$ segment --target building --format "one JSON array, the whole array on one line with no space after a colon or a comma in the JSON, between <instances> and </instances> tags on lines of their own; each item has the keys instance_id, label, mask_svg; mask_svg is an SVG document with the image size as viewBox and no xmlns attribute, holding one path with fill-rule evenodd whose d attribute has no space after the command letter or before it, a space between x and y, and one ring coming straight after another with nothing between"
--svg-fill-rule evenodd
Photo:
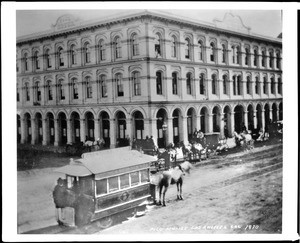
<instances>
[{"instance_id":1,"label":"building","mask_svg":"<svg viewBox=\"0 0 300 243\"><path fill-rule=\"evenodd\" d=\"M244 125L249 129L260 128L267 129L269 122L282 119L282 39L259 36L252 34L239 17L230 13L226 14L223 20L214 20L214 24L204 24L151 11L139 12L92 23L81 23L70 15L60 17L50 31L17 38L17 134L19 143L63 145L67 143L103 138L110 147L124 144L127 136L137 139L152 135L160 148L169 142L187 141L196 129L207 133L216 132L232 134Z\"/></svg>"}]
</instances>

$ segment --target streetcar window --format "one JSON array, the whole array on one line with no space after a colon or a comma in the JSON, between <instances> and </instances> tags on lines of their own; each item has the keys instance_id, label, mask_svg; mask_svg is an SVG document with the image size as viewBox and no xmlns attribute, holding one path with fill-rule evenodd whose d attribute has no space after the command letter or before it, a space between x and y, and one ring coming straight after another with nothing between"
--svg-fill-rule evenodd
<instances>
[{"instance_id":1,"label":"streetcar window","mask_svg":"<svg viewBox=\"0 0 300 243\"><path fill-rule=\"evenodd\" d=\"M118 176L114 176L116 177L112 177L108 179L109 183L109 192L111 192L115 191L119 189L118 180Z\"/></svg>"},{"instance_id":2,"label":"streetcar window","mask_svg":"<svg viewBox=\"0 0 300 243\"><path fill-rule=\"evenodd\" d=\"M146 170L142 170L140 171L141 175L141 183L144 183L149 181L149 177L147 176L149 176L147 168Z\"/></svg>"},{"instance_id":3,"label":"streetcar window","mask_svg":"<svg viewBox=\"0 0 300 243\"><path fill-rule=\"evenodd\" d=\"M97 195L99 195L106 194L107 192L107 179L103 179L101 180L97 180L96 183L96 189Z\"/></svg>"},{"instance_id":4,"label":"streetcar window","mask_svg":"<svg viewBox=\"0 0 300 243\"><path fill-rule=\"evenodd\" d=\"M131 186L133 186L139 184L139 172L137 171L135 172L130 173L131 181Z\"/></svg>"},{"instance_id":5,"label":"streetcar window","mask_svg":"<svg viewBox=\"0 0 300 243\"><path fill-rule=\"evenodd\" d=\"M121 187L120 189L126 188L130 186L129 183L129 174L123 174L125 175L121 175L120 178L120 187Z\"/></svg>"}]
</instances>

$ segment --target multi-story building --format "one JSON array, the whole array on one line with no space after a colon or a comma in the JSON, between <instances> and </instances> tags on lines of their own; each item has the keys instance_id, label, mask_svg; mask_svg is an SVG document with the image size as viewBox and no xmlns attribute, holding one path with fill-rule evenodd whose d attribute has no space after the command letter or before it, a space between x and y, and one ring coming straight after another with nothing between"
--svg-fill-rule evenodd
<instances>
[{"instance_id":1,"label":"multi-story building","mask_svg":"<svg viewBox=\"0 0 300 243\"><path fill-rule=\"evenodd\" d=\"M138 13L131 14L92 23L78 24L72 16L66 15L59 18L51 31L17 38L17 131L19 143L62 145L68 143L90 139L102 138L112 147L122 143L127 136L137 139L152 135L160 147L169 142L187 141L195 130L201 130L205 133L216 132L232 134L244 125L249 129L258 128L266 129L269 121L282 119L282 39L266 37L251 34L249 28L244 26L240 18L229 13L222 20L210 25L150 11L143 11ZM225 28L228 22L232 26L231 30Z\"/></svg>"}]
</instances>

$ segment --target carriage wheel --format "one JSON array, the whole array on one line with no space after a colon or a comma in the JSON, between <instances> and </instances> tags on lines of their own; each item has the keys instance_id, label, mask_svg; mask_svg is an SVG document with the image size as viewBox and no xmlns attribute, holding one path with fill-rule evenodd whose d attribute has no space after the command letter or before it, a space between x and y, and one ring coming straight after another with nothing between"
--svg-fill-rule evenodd
<instances>
[{"instance_id":1,"label":"carriage wheel","mask_svg":"<svg viewBox=\"0 0 300 243\"><path fill-rule=\"evenodd\" d=\"M113 220L111 216L107 216L107 217L102 218L96 222L98 223L97 224L100 228L105 229L109 227L113 224Z\"/></svg>"}]
</instances>

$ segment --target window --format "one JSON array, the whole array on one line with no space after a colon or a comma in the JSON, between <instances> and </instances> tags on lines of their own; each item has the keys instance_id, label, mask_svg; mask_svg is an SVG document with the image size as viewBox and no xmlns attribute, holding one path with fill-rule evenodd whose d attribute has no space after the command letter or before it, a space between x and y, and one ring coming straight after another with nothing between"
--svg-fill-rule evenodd
<instances>
[{"instance_id":1,"label":"window","mask_svg":"<svg viewBox=\"0 0 300 243\"><path fill-rule=\"evenodd\" d=\"M78 99L78 85L77 80L78 79L74 78L72 80L72 87L73 95L73 99Z\"/></svg>"},{"instance_id":2,"label":"window","mask_svg":"<svg viewBox=\"0 0 300 243\"><path fill-rule=\"evenodd\" d=\"M242 79L240 75L238 75L237 78L237 91L238 95L241 95L242 93Z\"/></svg>"},{"instance_id":3,"label":"window","mask_svg":"<svg viewBox=\"0 0 300 243\"><path fill-rule=\"evenodd\" d=\"M135 56L139 55L139 46L137 38L137 35L135 34L133 34L131 40L132 51L132 55Z\"/></svg>"},{"instance_id":4,"label":"window","mask_svg":"<svg viewBox=\"0 0 300 243\"><path fill-rule=\"evenodd\" d=\"M58 65L60 66L64 66L64 63L63 50L60 46L58 49Z\"/></svg>"},{"instance_id":5,"label":"window","mask_svg":"<svg viewBox=\"0 0 300 243\"><path fill-rule=\"evenodd\" d=\"M122 79L122 75L120 74L116 74L116 78L117 92L117 96L122 97L120 96L124 96L123 84Z\"/></svg>"},{"instance_id":6,"label":"window","mask_svg":"<svg viewBox=\"0 0 300 243\"><path fill-rule=\"evenodd\" d=\"M191 47L190 41L187 37L185 40L185 58L189 59L192 57L190 56L191 50L190 51Z\"/></svg>"},{"instance_id":7,"label":"window","mask_svg":"<svg viewBox=\"0 0 300 243\"><path fill-rule=\"evenodd\" d=\"M215 52L214 54L215 50L215 45L212 41L210 44L210 61L215 62Z\"/></svg>"},{"instance_id":8,"label":"window","mask_svg":"<svg viewBox=\"0 0 300 243\"><path fill-rule=\"evenodd\" d=\"M30 101L30 96L29 83L26 83L25 86L25 91L26 101Z\"/></svg>"},{"instance_id":9,"label":"window","mask_svg":"<svg viewBox=\"0 0 300 243\"><path fill-rule=\"evenodd\" d=\"M172 92L175 96L176 95L178 94L178 90L177 83L178 82L177 73L173 72L172 75Z\"/></svg>"},{"instance_id":10,"label":"window","mask_svg":"<svg viewBox=\"0 0 300 243\"><path fill-rule=\"evenodd\" d=\"M272 68L273 68L273 62L274 58L273 55L273 51L270 51L269 54L269 67Z\"/></svg>"},{"instance_id":11,"label":"window","mask_svg":"<svg viewBox=\"0 0 300 243\"><path fill-rule=\"evenodd\" d=\"M130 187L129 178L129 174L123 174L125 175L120 175L120 189L122 189Z\"/></svg>"},{"instance_id":12,"label":"window","mask_svg":"<svg viewBox=\"0 0 300 243\"><path fill-rule=\"evenodd\" d=\"M250 52L248 48L245 48L245 65L249 65L250 63Z\"/></svg>"},{"instance_id":13,"label":"window","mask_svg":"<svg viewBox=\"0 0 300 243\"><path fill-rule=\"evenodd\" d=\"M258 53L257 50L254 50L254 58L253 62L254 66L257 66L258 57Z\"/></svg>"},{"instance_id":14,"label":"window","mask_svg":"<svg viewBox=\"0 0 300 243\"><path fill-rule=\"evenodd\" d=\"M226 48L224 44L222 46L222 63L225 63L226 61Z\"/></svg>"},{"instance_id":15,"label":"window","mask_svg":"<svg viewBox=\"0 0 300 243\"><path fill-rule=\"evenodd\" d=\"M113 192L119 190L119 187L118 176L114 176L116 177L112 177L108 178L108 180L109 192Z\"/></svg>"},{"instance_id":16,"label":"window","mask_svg":"<svg viewBox=\"0 0 300 243\"><path fill-rule=\"evenodd\" d=\"M63 83L63 80L60 79L58 82L58 96L60 100L65 100L65 91Z\"/></svg>"},{"instance_id":17,"label":"window","mask_svg":"<svg viewBox=\"0 0 300 243\"><path fill-rule=\"evenodd\" d=\"M103 75L100 77L101 93L101 94L103 98L106 97L107 97L107 90L106 77L107 76Z\"/></svg>"},{"instance_id":18,"label":"window","mask_svg":"<svg viewBox=\"0 0 300 243\"><path fill-rule=\"evenodd\" d=\"M121 42L119 37L118 36L115 40L114 46L115 56L116 60L118 58L121 58Z\"/></svg>"},{"instance_id":19,"label":"window","mask_svg":"<svg viewBox=\"0 0 300 243\"><path fill-rule=\"evenodd\" d=\"M267 94L267 79L265 76L263 79L263 93L266 94Z\"/></svg>"},{"instance_id":20,"label":"window","mask_svg":"<svg viewBox=\"0 0 300 243\"><path fill-rule=\"evenodd\" d=\"M130 173L131 181L131 186L138 185L140 180L139 179L139 172L138 171Z\"/></svg>"},{"instance_id":21,"label":"window","mask_svg":"<svg viewBox=\"0 0 300 243\"><path fill-rule=\"evenodd\" d=\"M258 94L259 94L259 79L257 76L255 79L255 93Z\"/></svg>"},{"instance_id":22,"label":"window","mask_svg":"<svg viewBox=\"0 0 300 243\"><path fill-rule=\"evenodd\" d=\"M205 94L205 89L204 78L204 74L202 74L204 73L200 74L200 83L199 81L200 87L200 94Z\"/></svg>"},{"instance_id":23,"label":"window","mask_svg":"<svg viewBox=\"0 0 300 243\"><path fill-rule=\"evenodd\" d=\"M50 51L48 48L45 53L46 66L47 68L51 68L52 64L51 63Z\"/></svg>"},{"instance_id":24,"label":"window","mask_svg":"<svg viewBox=\"0 0 300 243\"><path fill-rule=\"evenodd\" d=\"M186 84L187 94L191 94L190 95L192 94L192 90L191 77L191 73L187 73L186 78Z\"/></svg>"},{"instance_id":25,"label":"window","mask_svg":"<svg viewBox=\"0 0 300 243\"><path fill-rule=\"evenodd\" d=\"M278 78L278 94L282 94L282 83L281 78Z\"/></svg>"},{"instance_id":26,"label":"window","mask_svg":"<svg viewBox=\"0 0 300 243\"><path fill-rule=\"evenodd\" d=\"M271 79L271 94L275 94L275 81L273 76Z\"/></svg>"},{"instance_id":27,"label":"window","mask_svg":"<svg viewBox=\"0 0 300 243\"><path fill-rule=\"evenodd\" d=\"M201 61L203 61L203 43L200 39L198 42L199 46L198 52L199 50L198 54L200 62Z\"/></svg>"},{"instance_id":28,"label":"window","mask_svg":"<svg viewBox=\"0 0 300 243\"><path fill-rule=\"evenodd\" d=\"M149 181L149 173L147 169L143 170L140 171L141 177L141 183L145 183Z\"/></svg>"},{"instance_id":29,"label":"window","mask_svg":"<svg viewBox=\"0 0 300 243\"><path fill-rule=\"evenodd\" d=\"M237 89L237 84L236 75L234 75L233 78L233 94L236 95L237 94L236 87Z\"/></svg>"},{"instance_id":30,"label":"window","mask_svg":"<svg viewBox=\"0 0 300 243\"><path fill-rule=\"evenodd\" d=\"M90 63L91 61L90 45L87 41L84 45L83 51L84 53L84 62L86 63Z\"/></svg>"},{"instance_id":31,"label":"window","mask_svg":"<svg viewBox=\"0 0 300 243\"><path fill-rule=\"evenodd\" d=\"M34 87L35 95L35 101L41 101L41 92L39 82L36 82Z\"/></svg>"},{"instance_id":32,"label":"window","mask_svg":"<svg viewBox=\"0 0 300 243\"><path fill-rule=\"evenodd\" d=\"M36 70L40 69L40 66L39 55L38 51L36 51L33 58L34 64Z\"/></svg>"},{"instance_id":33,"label":"window","mask_svg":"<svg viewBox=\"0 0 300 243\"><path fill-rule=\"evenodd\" d=\"M24 67L25 71L28 71L29 69L29 60L28 55L26 52L24 55Z\"/></svg>"},{"instance_id":34,"label":"window","mask_svg":"<svg viewBox=\"0 0 300 243\"><path fill-rule=\"evenodd\" d=\"M265 67L265 59L266 61L265 51L262 51L262 67Z\"/></svg>"},{"instance_id":35,"label":"window","mask_svg":"<svg viewBox=\"0 0 300 243\"><path fill-rule=\"evenodd\" d=\"M250 76L247 76L246 86L247 94L250 94L251 90L251 83Z\"/></svg>"},{"instance_id":36,"label":"window","mask_svg":"<svg viewBox=\"0 0 300 243\"><path fill-rule=\"evenodd\" d=\"M232 46L232 63L236 63L236 50L235 46Z\"/></svg>"},{"instance_id":37,"label":"window","mask_svg":"<svg viewBox=\"0 0 300 243\"><path fill-rule=\"evenodd\" d=\"M108 192L107 189L107 179L103 179L101 180L96 180L96 194L98 195L102 195L107 193Z\"/></svg>"},{"instance_id":38,"label":"window","mask_svg":"<svg viewBox=\"0 0 300 243\"><path fill-rule=\"evenodd\" d=\"M212 94L216 94L216 84L217 86L216 81L217 83L216 79L216 75L214 73L212 76Z\"/></svg>"},{"instance_id":39,"label":"window","mask_svg":"<svg viewBox=\"0 0 300 243\"><path fill-rule=\"evenodd\" d=\"M175 36L172 36L171 51L171 56L173 57L177 57L177 50L176 45L177 41Z\"/></svg>"},{"instance_id":40,"label":"window","mask_svg":"<svg viewBox=\"0 0 300 243\"><path fill-rule=\"evenodd\" d=\"M77 64L77 54L75 49L75 45L72 45L70 49L71 63L71 65L73 65Z\"/></svg>"},{"instance_id":41,"label":"window","mask_svg":"<svg viewBox=\"0 0 300 243\"><path fill-rule=\"evenodd\" d=\"M136 96L140 96L141 94L141 85L139 72L134 72L133 74L133 78L134 94Z\"/></svg>"},{"instance_id":42,"label":"window","mask_svg":"<svg viewBox=\"0 0 300 243\"><path fill-rule=\"evenodd\" d=\"M156 87L157 93L158 95L162 95L162 73L160 72L156 72Z\"/></svg>"},{"instance_id":43,"label":"window","mask_svg":"<svg viewBox=\"0 0 300 243\"><path fill-rule=\"evenodd\" d=\"M51 81L47 81L47 86L48 94L48 98L49 102L51 100L53 100L53 94Z\"/></svg>"},{"instance_id":44,"label":"window","mask_svg":"<svg viewBox=\"0 0 300 243\"><path fill-rule=\"evenodd\" d=\"M86 77L85 79L86 93L86 98L92 98L92 84L91 79L90 77Z\"/></svg>"},{"instance_id":45,"label":"window","mask_svg":"<svg viewBox=\"0 0 300 243\"><path fill-rule=\"evenodd\" d=\"M240 64L241 52L241 50L239 46L237 46L236 51L236 63L239 64Z\"/></svg>"},{"instance_id":46,"label":"window","mask_svg":"<svg viewBox=\"0 0 300 243\"><path fill-rule=\"evenodd\" d=\"M105 44L103 40L100 40L99 43L99 57L100 61L102 61L106 59L106 57Z\"/></svg>"},{"instance_id":47,"label":"window","mask_svg":"<svg viewBox=\"0 0 300 243\"><path fill-rule=\"evenodd\" d=\"M276 68L279 69L280 69L280 54L278 51L276 54Z\"/></svg>"},{"instance_id":48,"label":"window","mask_svg":"<svg viewBox=\"0 0 300 243\"><path fill-rule=\"evenodd\" d=\"M227 85L228 79L226 75L223 75L223 94L227 94Z\"/></svg>"},{"instance_id":49,"label":"window","mask_svg":"<svg viewBox=\"0 0 300 243\"><path fill-rule=\"evenodd\" d=\"M161 50L162 52L161 45L161 39L160 34L157 33L155 36L154 46L156 55L156 57L160 57L161 55Z\"/></svg>"}]
</instances>

